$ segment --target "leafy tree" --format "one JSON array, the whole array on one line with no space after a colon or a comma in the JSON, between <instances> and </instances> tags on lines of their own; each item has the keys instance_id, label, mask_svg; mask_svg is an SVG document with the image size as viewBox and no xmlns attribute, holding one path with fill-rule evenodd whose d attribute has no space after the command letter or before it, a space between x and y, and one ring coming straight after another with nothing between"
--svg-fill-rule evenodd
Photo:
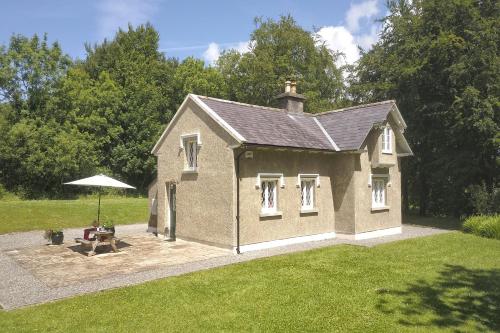
<instances>
[{"instance_id":1,"label":"leafy tree","mask_svg":"<svg viewBox=\"0 0 500 333\"><path fill-rule=\"evenodd\" d=\"M364 102L395 98L409 126L407 135L416 157L404 160L403 176L407 202L416 202L420 208L420 213L463 213L467 198L466 189L469 185L485 183L490 190L498 186L500 99L500 59L499 55L500 35L500 7L498 1L455 0L451 1L428 0L400 1L388 2L390 13L384 20L385 27L377 44L368 52L364 53L350 80L350 93L356 102Z\"/></svg>"},{"instance_id":2,"label":"leafy tree","mask_svg":"<svg viewBox=\"0 0 500 333\"><path fill-rule=\"evenodd\" d=\"M341 70L336 67L335 62L337 55L331 52L310 33L299 26L291 16L283 16L277 21L257 18L255 22L257 27L251 35L250 42L251 50L247 53L241 54L233 50L224 53L218 60L217 67L222 74L226 83L227 97L234 100L263 105L272 105L276 103L275 96L283 92L285 80L291 78L298 80L298 90L308 98L304 109L309 112L317 112L330 109L343 102L343 82Z\"/></svg>"},{"instance_id":3,"label":"leafy tree","mask_svg":"<svg viewBox=\"0 0 500 333\"><path fill-rule=\"evenodd\" d=\"M3 143L0 147L0 160L3 172L1 181L8 189L15 190L24 197L29 198L49 197L60 196L64 191L62 187L63 182L80 175L90 175L96 164L94 149L92 141L88 135L80 133L77 128L70 125L62 126L53 121L45 121L27 118L16 123L3 135Z\"/></svg>"},{"instance_id":4,"label":"leafy tree","mask_svg":"<svg viewBox=\"0 0 500 333\"><path fill-rule=\"evenodd\" d=\"M127 31L119 30L114 39L92 47L87 46L87 57L80 66L88 73L91 79L98 81L103 79L103 73L108 73L110 80L115 83L122 96L119 105L114 103L112 126L114 134L118 136L109 150L109 168L115 173L122 176L128 181L136 185L141 189L146 187L152 178L156 162L150 152L165 123L173 116L173 110L169 109L171 105L172 87L171 83L175 68L175 62L166 60L158 48L159 34L148 24L134 28L130 25Z\"/></svg>"},{"instance_id":5,"label":"leafy tree","mask_svg":"<svg viewBox=\"0 0 500 333\"><path fill-rule=\"evenodd\" d=\"M9 114L17 120L25 116L33 117L43 116L45 106L56 86L58 81L65 73L71 62L70 58L62 52L57 41L49 46L46 34L41 40L36 34L31 39L17 34L12 36L8 47L0 46L0 102L9 103L13 112Z\"/></svg>"}]
</instances>

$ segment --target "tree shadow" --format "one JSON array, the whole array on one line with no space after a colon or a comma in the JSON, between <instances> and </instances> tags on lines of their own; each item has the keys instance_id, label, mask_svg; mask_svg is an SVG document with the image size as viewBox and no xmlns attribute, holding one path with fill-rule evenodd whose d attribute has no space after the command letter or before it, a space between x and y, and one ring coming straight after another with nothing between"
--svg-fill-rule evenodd
<instances>
[{"instance_id":1,"label":"tree shadow","mask_svg":"<svg viewBox=\"0 0 500 333\"><path fill-rule=\"evenodd\" d=\"M445 229L450 230L462 230L462 225L460 219L453 217L435 217L437 216L425 217L418 216L416 215L408 214L403 216L403 224L415 225L433 228Z\"/></svg>"},{"instance_id":2,"label":"tree shadow","mask_svg":"<svg viewBox=\"0 0 500 333\"><path fill-rule=\"evenodd\" d=\"M500 269L485 270L481 269L468 269L462 266L452 265L445 265L444 269L439 273L439 277L431 282L422 280L409 284L405 290L378 290L379 296L377 307L378 310L389 315L402 314L405 319L400 319L399 323L405 326L413 326L447 328L459 330L463 326L474 324L480 330L487 329L500 332Z\"/></svg>"}]
</instances>

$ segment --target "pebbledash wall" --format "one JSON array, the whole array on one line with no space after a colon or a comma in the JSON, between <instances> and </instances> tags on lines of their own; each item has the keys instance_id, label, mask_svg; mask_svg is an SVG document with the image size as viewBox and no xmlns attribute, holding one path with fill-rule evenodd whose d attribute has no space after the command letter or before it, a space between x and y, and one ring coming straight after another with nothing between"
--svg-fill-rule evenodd
<instances>
[{"instance_id":1,"label":"pebbledash wall","mask_svg":"<svg viewBox=\"0 0 500 333\"><path fill-rule=\"evenodd\" d=\"M194 240L224 247L232 247L234 242L234 230L235 220L233 191L234 185L234 162L232 146L237 142L211 118L192 101L188 100L187 108L181 116L175 119L176 123L171 125L170 130L158 151L157 179L158 193L158 233L164 234L168 225L168 202L166 186L171 182L176 182L176 236L183 239ZM185 153L180 144L181 135L198 133L202 143L198 146L198 169L197 173L185 172Z\"/></svg>"},{"instance_id":2,"label":"pebbledash wall","mask_svg":"<svg viewBox=\"0 0 500 333\"><path fill-rule=\"evenodd\" d=\"M393 154L381 154L380 130L373 129L369 134L362 149L356 153L318 152L288 149L254 148L252 158L241 157L240 170L240 246L252 249L262 243L271 246L273 241L303 238L307 240L306 236L325 235L329 238L337 236L354 238L382 230L388 230L392 233L399 233L401 224L401 182L399 161L397 157L397 146L393 136ZM235 149L236 141L211 118L192 101L188 101L187 107L183 114L175 120L158 151L157 206L157 230L159 234L168 234L168 205L166 185L175 181L177 188L177 210L176 237L231 248L236 247L236 185L234 157L241 150ZM261 191L257 182L258 173L283 174L284 186L278 186L278 211L282 214L275 216L261 216ZM315 211L307 213L300 212L300 189L298 185L298 174L319 174L319 186L315 187ZM389 208L372 210L371 172L385 172L390 174L390 181L387 190L387 200ZM184 152L180 144L181 135L198 133L201 140L198 153L198 171L194 173L183 172L185 164Z\"/></svg>"}]
</instances>

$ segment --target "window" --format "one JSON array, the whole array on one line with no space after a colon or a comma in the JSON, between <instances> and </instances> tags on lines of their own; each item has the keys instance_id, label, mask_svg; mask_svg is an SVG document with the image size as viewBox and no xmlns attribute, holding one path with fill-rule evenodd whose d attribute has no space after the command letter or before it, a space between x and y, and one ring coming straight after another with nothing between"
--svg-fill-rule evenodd
<instances>
[{"instance_id":1,"label":"window","mask_svg":"<svg viewBox=\"0 0 500 333\"><path fill-rule=\"evenodd\" d=\"M314 207L314 194L315 180L312 178L306 178L301 180L300 189L301 187L301 210L312 210Z\"/></svg>"},{"instance_id":2,"label":"window","mask_svg":"<svg viewBox=\"0 0 500 333\"><path fill-rule=\"evenodd\" d=\"M189 170L196 170L197 164L197 143L195 139L187 139L185 143L185 152L186 156L187 168Z\"/></svg>"},{"instance_id":3,"label":"window","mask_svg":"<svg viewBox=\"0 0 500 333\"><path fill-rule=\"evenodd\" d=\"M391 128L389 126L385 126L387 127L384 127L382 135L382 152L385 153L392 153L392 136L391 132L392 132Z\"/></svg>"},{"instance_id":4,"label":"window","mask_svg":"<svg viewBox=\"0 0 500 333\"><path fill-rule=\"evenodd\" d=\"M201 145L200 136L197 132L196 134L191 134L181 135L180 148L184 150L185 156L185 164L184 171L189 172L196 172L198 165L198 150Z\"/></svg>"},{"instance_id":5,"label":"window","mask_svg":"<svg viewBox=\"0 0 500 333\"><path fill-rule=\"evenodd\" d=\"M272 213L277 212L277 180L261 180L261 201L262 207L261 209L262 213Z\"/></svg>"},{"instance_id":6,"label":"window","mask_svg":"<svg viewBox=\"0 0 500 333\"><path fill-rule=\"evenodd\" d=\"M384 177L372 177L372 207L375 208L379 208L386 207L386 178Z\"/></svg>"}]
</instances>

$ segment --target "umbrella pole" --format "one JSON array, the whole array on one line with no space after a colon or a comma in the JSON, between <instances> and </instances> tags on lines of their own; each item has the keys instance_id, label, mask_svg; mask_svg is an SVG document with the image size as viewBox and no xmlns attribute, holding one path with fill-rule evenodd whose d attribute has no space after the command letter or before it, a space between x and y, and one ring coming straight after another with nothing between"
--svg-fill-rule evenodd
<instances>
[{"instance_id":1,"label":"umbrella pole","mask_svg":"<svg viewBox=\"0 0 500 333\"><path fill-rule=\"evenodd\" d=\"M97 222L99 226L100 224L100 207L101 195L101 191L99 188L98 203L98 207Z\"/></svg>"}]
</instances>

